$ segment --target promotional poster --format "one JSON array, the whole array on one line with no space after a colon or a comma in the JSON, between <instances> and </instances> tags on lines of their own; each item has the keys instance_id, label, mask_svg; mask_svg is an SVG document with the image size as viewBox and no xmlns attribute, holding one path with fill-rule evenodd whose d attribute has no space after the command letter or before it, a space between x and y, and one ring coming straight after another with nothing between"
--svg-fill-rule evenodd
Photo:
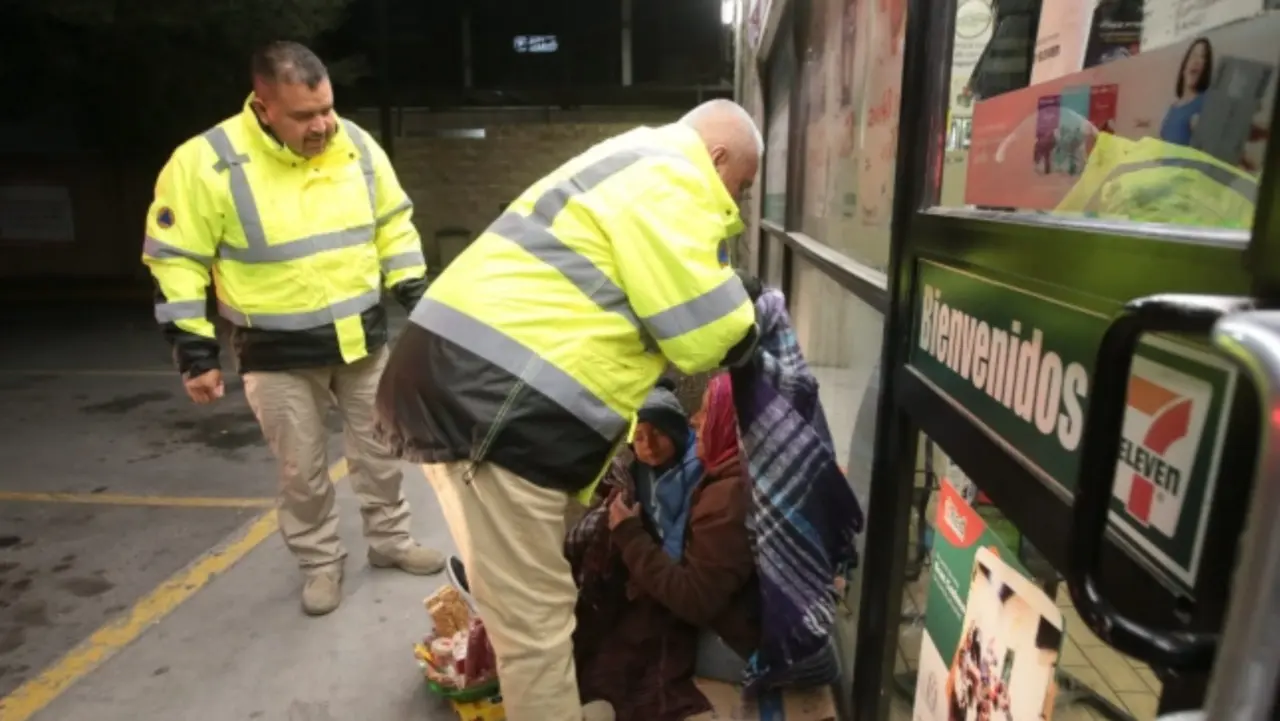
<instances>
[{"instance_id":1,"label":"promotional poster","mask_svg":"<svg viewBox=\"0 0 1280 721\"><path fill-rule=\"evenodd\" d=\"M1163 47L979 102L975 108L964 200L969 205L1053 212L1072 190L1084 172L1099 135L1109 133L1128 140L1150 140L1178 156L1238 170L1246 177L1256 173L1265 150L1276 77L1275 37L1280 37L1280 17L1273 13L1253 21L1237 23Z\"/></svg>"},{"instance_id":2,"label":"promotional poster","mask_svg":"<svg viewBox=\"0 0 1280 721\"><path fill-rule=\"evenodd\" d=\"M1052 599L1026 577L1013 554L952 485L945 479L941 486L936 522L937 533L912 721L985 721L989 719L1040 719L1051 720L1056 690L1055 676L1065 635L1064 618Z\"/></svg>"}]
</instances>

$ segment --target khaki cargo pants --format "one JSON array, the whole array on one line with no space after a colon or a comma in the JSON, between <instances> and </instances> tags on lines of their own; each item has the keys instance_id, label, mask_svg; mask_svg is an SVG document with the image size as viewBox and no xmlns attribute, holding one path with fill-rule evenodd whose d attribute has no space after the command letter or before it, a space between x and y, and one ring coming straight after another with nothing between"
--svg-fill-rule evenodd
<instances>
[{"instance_id":1,"label":"khaki cargo pants","mask_svg":"<svg viewBox=\"0 0 1280 721\"><path fill-rule=\"evenodd\" d=\"M411 546L409 506L402 493L401 465L375 437L375 394L389 353L386 347L352 364L282 372L252 372L244 375L245 393L279 465L278 517L282 536L304 570L319 570L340 565L346 554L338 536L338 518L333 485L328 474L326 415L331 406L336 406L343 420L344 454L348 462L350 483L360 502L365 534L371 547L388 556Z\"/></svg>"},{"instance_id":2,"label":"khaki cargo pants","mask_svg":"<svg viewBox=\"0 0 1280 721\"><path fill-rule=\"evenodd\" d=\"M468 583L494 647L507 721L575 721L582 718L573 655L572 639L577 589L563 551L568 514L580 515L580 507L565 493L544 489L493 463L462 462L424 465L467 571Z\"/></svg>"}]
</instances>

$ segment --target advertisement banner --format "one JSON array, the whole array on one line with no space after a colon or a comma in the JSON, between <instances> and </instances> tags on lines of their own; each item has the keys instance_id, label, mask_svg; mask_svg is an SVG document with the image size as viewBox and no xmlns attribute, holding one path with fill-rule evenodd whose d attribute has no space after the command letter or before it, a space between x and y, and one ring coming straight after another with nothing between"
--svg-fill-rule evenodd
<instances>
[{"instance_id":1,"label":"advertisement banner","mask_svg":"<svg viewBox=\"0 0 1280 721\"><path fill-rule=\"evenodd\" d=\"M1256 174L1265 150L1275 92L1276 63L1275 38L1280 36L1280 15L1272 12L1261 18L1224 27L1147 52L1094 67L975 104L964 203L977 206L1054 211L1080 181L1099 134L1106 133L1132 140L1151 138L1180 149L1193 149L1206 159Z\"/></svg>"},{"instance_id":2,"label":"advertisement banner","mask_svg":"<svg viewBox=\"0 0 1280 721\"><path fill-rule=\"evenodd\" d=\"M935 389L961 407L1007 445L1007 449L1067 493L1075 492L1081 444L1097 346L1108 324L1107 315L955 268L922 260L910 366ZM1189 592L1196 578L1236 380L1235 368L1213 354L1158 336L1146 336L1133 363L1112 505L1112 522L1149 562L1164 570L1175 587Z\"/></svg>"},{"instance_id":3,"label":"advertisement banner","mask_svg":"<svg viewBox=\"0 0 1280 721\"><path fill-rule=\"evenodd\" d=\"M916 686L912 721L954 721L968 719L1052 719L1056 691L1055 676L1065 635L1064 618L1053 599L1028 579L1014 555L948 481L941 484L935 527L937 531Z\"/></svg>"},{"instance_id":4,"label":"advertisement banner","mask_svg":"<svg viewBox=\"0 0 1280 721\"><path fill-rule=\"evenodd\" d=\"M1141 50L1145 52L1188 38L1239 19L1259 14L1264 10L1264 0L1146 0L1142 3L1143 15L1141 38Z\"/></svg>"}]
</instances>

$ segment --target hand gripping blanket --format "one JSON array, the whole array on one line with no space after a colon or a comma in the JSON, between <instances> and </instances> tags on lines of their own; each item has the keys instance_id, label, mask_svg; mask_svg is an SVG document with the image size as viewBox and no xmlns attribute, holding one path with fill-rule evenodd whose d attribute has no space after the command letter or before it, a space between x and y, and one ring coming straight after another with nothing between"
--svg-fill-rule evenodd
<instances>
[{"instance_id":1,"label":"hand gripping blanket","mask_svg":"<svg viewBox=\"0 0 1280 721\"><path fill-rule=\"evenodd\" d=\"M857 562L855 539L863 526L863 512L854 493L838 465L830 432L819 400L817 380L807 368L780 291L769 289L756 302L760 341L752 363L731 373L744 457L753 489L753 504L747 523L755 545L764 623L760 647L749 661L743 682L749 694L783 686L807 686L834 682L840 673L833 639L837 601L835 578Z\"/></svg>"}]
</instances>

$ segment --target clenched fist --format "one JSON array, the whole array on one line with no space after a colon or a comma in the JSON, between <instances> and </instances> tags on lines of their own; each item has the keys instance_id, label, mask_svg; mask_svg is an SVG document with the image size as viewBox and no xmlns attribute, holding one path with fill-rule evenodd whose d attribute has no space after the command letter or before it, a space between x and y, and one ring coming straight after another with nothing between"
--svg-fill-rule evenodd
<instances>
[{"instance_id":1,"label":"clenched fist","mask_svg":"<svg viewBox=\"0 0 1280 721\"><path fill-rule=\"evenodd\" d=\"M184 386L191 399L198 404L208 404L224 396L224 385L221 370L214 369L193 377L184 377Z\"/></svg>"}]
</instances>

